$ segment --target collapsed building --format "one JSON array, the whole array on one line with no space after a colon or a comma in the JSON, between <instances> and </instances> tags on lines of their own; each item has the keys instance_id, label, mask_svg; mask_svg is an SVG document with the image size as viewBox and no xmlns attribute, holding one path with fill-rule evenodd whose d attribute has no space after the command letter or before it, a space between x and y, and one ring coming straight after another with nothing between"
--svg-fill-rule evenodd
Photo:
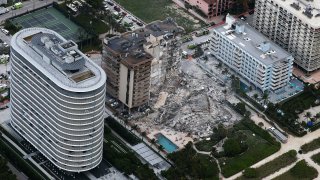
<instances>
[{"instance_id":1,"label":"collapsed building","mask_svg":"<svg viewBox=\"0 0 320 180\"><path fill-rule=\"evenodd\" d=\"M148 103L150 96L150 86L159 86L165 77L167 67L178 57L180 52L177 45L177 40L180 34L184 32L183 28L179 27L171 18L165 19L167 20L153 22L140 29L131 32L127 32L119 36L115 36L110 38L105 38L103 44L103 48L102 67L105 71L107 75L107 93L114 98L119 100L127 107L131 109Z\"/></svg>"}]
</instances>

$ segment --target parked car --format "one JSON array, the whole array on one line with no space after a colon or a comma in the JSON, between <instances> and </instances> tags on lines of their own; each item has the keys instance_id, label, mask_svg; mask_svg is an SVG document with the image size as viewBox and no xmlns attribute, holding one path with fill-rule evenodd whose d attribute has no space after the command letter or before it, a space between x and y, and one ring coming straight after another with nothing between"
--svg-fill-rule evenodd
<instances>
[{"instance_id":1,"label":"parked car","mask_svg":"<svg viewBox=\"0 0 320 180\"><path fill-rule=\"evenodd\" d=\"M132 21L137 23L137 20L133 18L131 19Z\"/></svg>"},{"instance_id":2,"label":"parked car","mask_svg":"<svg viewBox=\"0 0 320 180\"><path fill-rule=\"evenodd\" d=\"M107 2L110 6L114 6L114 3L110 1L107 1Z\"/></svg>"},{"instance_id":3,"label":"parked car","mask_svg":"<svg viewBox=\"0 0 320 180\"><path fill-rule=\"evenodd\" d=\"M139 22L136 22L137 25L141 27L142 25L143 27L143 23Z\"/></svg>"},{"instance_id":4,"label":"parked car","mask_svg":"<svg viewBox=\"0 0 320 180\"><path fill-rule=\"evenodd\" d=\"M114 6L114 10L118 12L122 11L121 10L118 6Z\"/></svg>"},{"instance_id":5,"label":"parked car","mask_svg":"<svg viewBox=\"0 0 320 180\"><path fill-rule=\"evenodd\" d=\"M123 15L121 16L126 16L128 14L125 12L120 13Z\"/></svg>"},{"instance_id":6,"label":"parked car","mask_svg":"<svg viewBox=\"0 0 320 180\"><path fill-rule=\"evenodd\" d=\"M5 29L2 28L1 30L4 34L8 35L9 33L9 31Z\"/></svg>"}]
</instances>

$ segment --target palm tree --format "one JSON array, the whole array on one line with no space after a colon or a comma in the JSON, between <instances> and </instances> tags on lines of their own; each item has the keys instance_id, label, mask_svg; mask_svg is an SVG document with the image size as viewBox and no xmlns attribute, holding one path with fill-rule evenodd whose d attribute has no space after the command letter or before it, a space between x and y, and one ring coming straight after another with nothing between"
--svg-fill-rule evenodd
<instances>
[{"instance_id":1,"label":"palm tree","mask_svg":"<svg viewBox=\"0 0 320 180\"><path fill-rule=\"evenodd\" d=\"M143 131L141 134L142 139L142 141L144 136L145 138L147 134L146 131Z\"/></svg>"},{"instance_id":2,"label":"palm tree","mask_svg":"<svg viewBox=\"0 0 320 180\"><path fill-rule=\"evenodd\" d=\"M306 117L309 121L311 117L312 116L310 112L305 112L307 113L303 116Z\"/></svg>"},{"instance_id":3,"label":"palm tree","mask_svg":"<svg viewBox=\"0 0 320 180\"><path fill-rule=\"evenodd\" d=\"M151 138L151 144L155 144L156 142L157 141L153 138L152 140Z\"/></svg>"},{"instance_id":4,"label":"palm tree","mask_svg":"<svg viewBox=\"0 0 320 180\"><path fill-rule=\"evenodd\" d=\"M256 101L258 97L258 94L254 94L253 97Z\"/></svg>"},{"instance_id":5,"label":"palm tree","mask_svg":"<svg viewBox=\"0 0 320 180\"><path fill-rule=\"evenodd\" d=\"M262 99L264 100L264 104L266 104L267 100L268 100L269 94L265 91L263 94Z\"/></svg>"},{"instance_id":6,"label":"palm tree","mask_svg":"<svg viewBox=\"0 0 320 180\"><path fill-rule=\"evenodd\" d=\"M165 148L161 145L158 146L159 151L158 152L162 151L162 150Z\"/></svg>"}]
</instances>

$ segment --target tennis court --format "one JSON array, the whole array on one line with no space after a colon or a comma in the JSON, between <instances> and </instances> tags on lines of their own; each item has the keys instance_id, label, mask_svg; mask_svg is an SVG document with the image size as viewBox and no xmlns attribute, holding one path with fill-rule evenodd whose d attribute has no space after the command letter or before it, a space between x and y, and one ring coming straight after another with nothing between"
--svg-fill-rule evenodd
<instances>
[{"instance_id":1,"label":"tennis court","mask_svg":"<svg viewBox=\"0 0 320 180\"><path fill-rule=\"evenodd\" d=\"M76 24L67 18L61 13L53 7L48 7L50 8L45 9L47 8L41 9L36 11L19 17L17 17L11 20L13 24L17 24L23 27L23 28L36 27L42 27L50 29L55 31L62 35L62 36L68 40L70 39L76 42L79 42L79 35L81 32L84 36L81 37L89 37L82 33L86 33L86 31L81 27Z\"/></svg>"}]
</instances>

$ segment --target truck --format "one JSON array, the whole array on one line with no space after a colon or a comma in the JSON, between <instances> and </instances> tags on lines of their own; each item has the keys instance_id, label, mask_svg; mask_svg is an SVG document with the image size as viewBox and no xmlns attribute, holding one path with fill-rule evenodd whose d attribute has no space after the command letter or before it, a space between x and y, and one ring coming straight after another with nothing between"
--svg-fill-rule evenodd
<instances>
[{"instance_id":1,"label":"truck","mask_svg":"<svg viewBox=\"0 0 320 180\"><path fill-rule=\"evenodd\" d=\"M9 13L9 9L2 7L0 7L0 15L3 14L7 13L8 11Z\"/></svg>"},{"instance_id":2,"label":"truck","mask_svg":"<svg viewBox=\"0 0 320 180\"><path fill-rule=\"evenodd\" d=\"M23 4L20 2L15 3L12 7L12 9L19 9L23 7Z\"/></svg>"}]
</instances>

